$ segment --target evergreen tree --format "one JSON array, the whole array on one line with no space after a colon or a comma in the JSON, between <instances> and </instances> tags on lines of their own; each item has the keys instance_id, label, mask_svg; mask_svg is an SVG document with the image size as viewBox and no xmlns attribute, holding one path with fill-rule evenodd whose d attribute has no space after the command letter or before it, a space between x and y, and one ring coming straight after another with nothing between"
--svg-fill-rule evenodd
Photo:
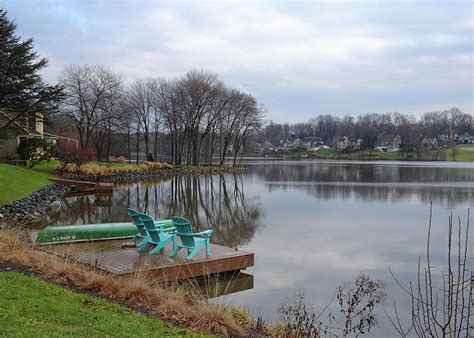
<instances>
[{"instance_id":1,"label":"evergreen tree","mask_svg":"<svg viewBox=\"0 0 474 338\"><path fill-rule=\"evenodd\" d=\"M14 22L9 20L5 9L0 8L0 111L6 112L13 120L20 121L24 118L26 114L39 112L44 113L49 113L55 111L62 96L62 87L58 85L50 86L43 81L39 72L46 67L48 62L46 58L42 58L34 49L33 39L29 39L23 40L15 34L17 26ZM16 127L12 120L4 119L0 121L0 140L9 137Z\"/></svg>"}]
</instances>

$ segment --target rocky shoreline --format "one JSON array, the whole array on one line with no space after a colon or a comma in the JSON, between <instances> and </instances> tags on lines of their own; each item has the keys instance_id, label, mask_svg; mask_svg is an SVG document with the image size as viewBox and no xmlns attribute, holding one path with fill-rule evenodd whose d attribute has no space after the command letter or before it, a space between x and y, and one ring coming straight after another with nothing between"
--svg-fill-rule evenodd
<instances>
[{"instance_id":1,"label":"rocky shoreline","mask_svg":"<svg viewBox=\"0 0 474 338\"><path fill-rule=\"evenodd\" d=\"M69 192L74 190L74 187L54 183L43 187L29 195L8 205L4 205L0 207L0 226L4 221L14 223L25 223L36 220L47 218L56 201ZM241 172L246 169L239 167L180 167L171 169L159 169L130 173L119 173L97 176L66 174L62 176L68 179L84 181L115 183L135 182L142 180L150 180L165 177L185 175L218 174Z\"/></svg>"},{"instance_id":2,"label":"rocky shoreline","mask_svg":"<svg viewBox=\"0 0 474 338\"><path fill-rule=\"evenodd\" d=\"M51 209L53 201L54 202L68 192L73 190L73 187L53 183L43 187L29 195L10 204L1 206L0 209L0 224L3 220L16 223L24 223L30 221L47 217Z\"/></svg>"}]
</instances>

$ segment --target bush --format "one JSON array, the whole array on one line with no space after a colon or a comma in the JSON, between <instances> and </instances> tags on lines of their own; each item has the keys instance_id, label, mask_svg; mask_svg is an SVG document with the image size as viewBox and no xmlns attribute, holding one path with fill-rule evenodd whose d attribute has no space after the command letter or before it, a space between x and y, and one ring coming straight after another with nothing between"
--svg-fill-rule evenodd
<instances>
[{"instance_id":1,"label":"bush","mask_svg":"<svg viewBox=\"0 0 474 338\"><path fill-rule=\"evenodd\" d=\"M56 152L56 156L61 164L61 168L64 172L68 164L72 163L76 165L76 169L81 166L89 162L96 157L96 153L94 151L78 147L76 144L62 143L61 141L58 145Z\"/></svg>"},{"instance_id":2,"label":"bush","mask_svg":"<svg viewBox=\"0 0 474 338\"><path fill-rule=\"evenodd\" d=\"M43 139L38 138L22 139L18 148L18 154L21 159L30 161L30 167L32 168L40 163L45 161L49 161L55 152L55 145Z\"/></svg>"}]
</instances>

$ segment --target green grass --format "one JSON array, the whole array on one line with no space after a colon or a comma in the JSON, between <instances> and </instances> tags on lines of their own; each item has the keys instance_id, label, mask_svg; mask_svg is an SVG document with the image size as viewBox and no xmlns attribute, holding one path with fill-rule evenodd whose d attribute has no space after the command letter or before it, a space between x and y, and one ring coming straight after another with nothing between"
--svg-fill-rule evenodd
<instances>
[{"instance_id":1,"label":"green grass","mask_svg":"<svg viewBox=\"0 0 474 338\"><path fill-rule=\"evenodd\" d=\"M56 169L60 164L58 160L53 160L49 161L43 162L35 166L34 169L37 170L47 172L53 174L55 173Z\"/></svg>"},{"instance_id":2,"label":"green grass","mask_svg":"<svg viewBox=\"0 0 474 338\"><path fill-rule=\"evenodd\" d=\"M465 149L468 148L474 148L474 144L459 144L461 145L457 145L456 160L457 161L474 161L474 149ZM450 150L449 148L445 150L447 160L453 160L451 148Z\"/></svg>"},{"instance_id":3,"label":"green grass","mask_svg":"<svg viewBox=\"0 0 474 338\"><path fill-rule=\"evenodd\" d=\"M53 177L53 175L49 173L37 170L34 170L13 165L5 164L0 164L0 205L9 203L26 196L45 185L50 184L49 178Z\"/></svg>"},{"instance_id":4,"label":"green grass","mask_svg":"<svg viewBox=\"0 0 474 338\"><path fill-rule=\"evenodd\" d=\"M173 326L159 319L148 317L141 313L130 310L122 306L84 294L77 293L43 281L34 277L26 276L16 272L0 272L0 337L48 337L52 336L61 337L65 336L98 337L113 336L134 337L143 336L188 335L187 331Z\"/></svg>"}]
</instances>

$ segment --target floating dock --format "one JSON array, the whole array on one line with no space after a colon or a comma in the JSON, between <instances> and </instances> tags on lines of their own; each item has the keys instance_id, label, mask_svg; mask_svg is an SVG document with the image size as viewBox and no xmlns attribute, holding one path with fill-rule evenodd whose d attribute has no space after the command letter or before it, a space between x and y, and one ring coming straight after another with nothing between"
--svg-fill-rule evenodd
<instances>
[{"instance_id":1,"label":"floating dock","mask_svg":"<svg viewBox=\"0 0 474 338\"><path fill-rule=\"evenodd\" d=\"M61 244L53 246L42 247L42 249L71 259L81 263L91 265L99 269L112 274L122 276L139 273L143 275L167 281L176 281L182 279L197 278L219 273L240 271L254 265L254 254L247 252L211 243L211 256L206 258L204 248L191 260L185 260L186 250L181 250L176 257L169 257L172 245L166 247L164 253L158 253L150 256L147 251L139 253L133 248L121 248L122 240L112 240L93 243L75 244Z\"/></svg>"}]
</instances>

